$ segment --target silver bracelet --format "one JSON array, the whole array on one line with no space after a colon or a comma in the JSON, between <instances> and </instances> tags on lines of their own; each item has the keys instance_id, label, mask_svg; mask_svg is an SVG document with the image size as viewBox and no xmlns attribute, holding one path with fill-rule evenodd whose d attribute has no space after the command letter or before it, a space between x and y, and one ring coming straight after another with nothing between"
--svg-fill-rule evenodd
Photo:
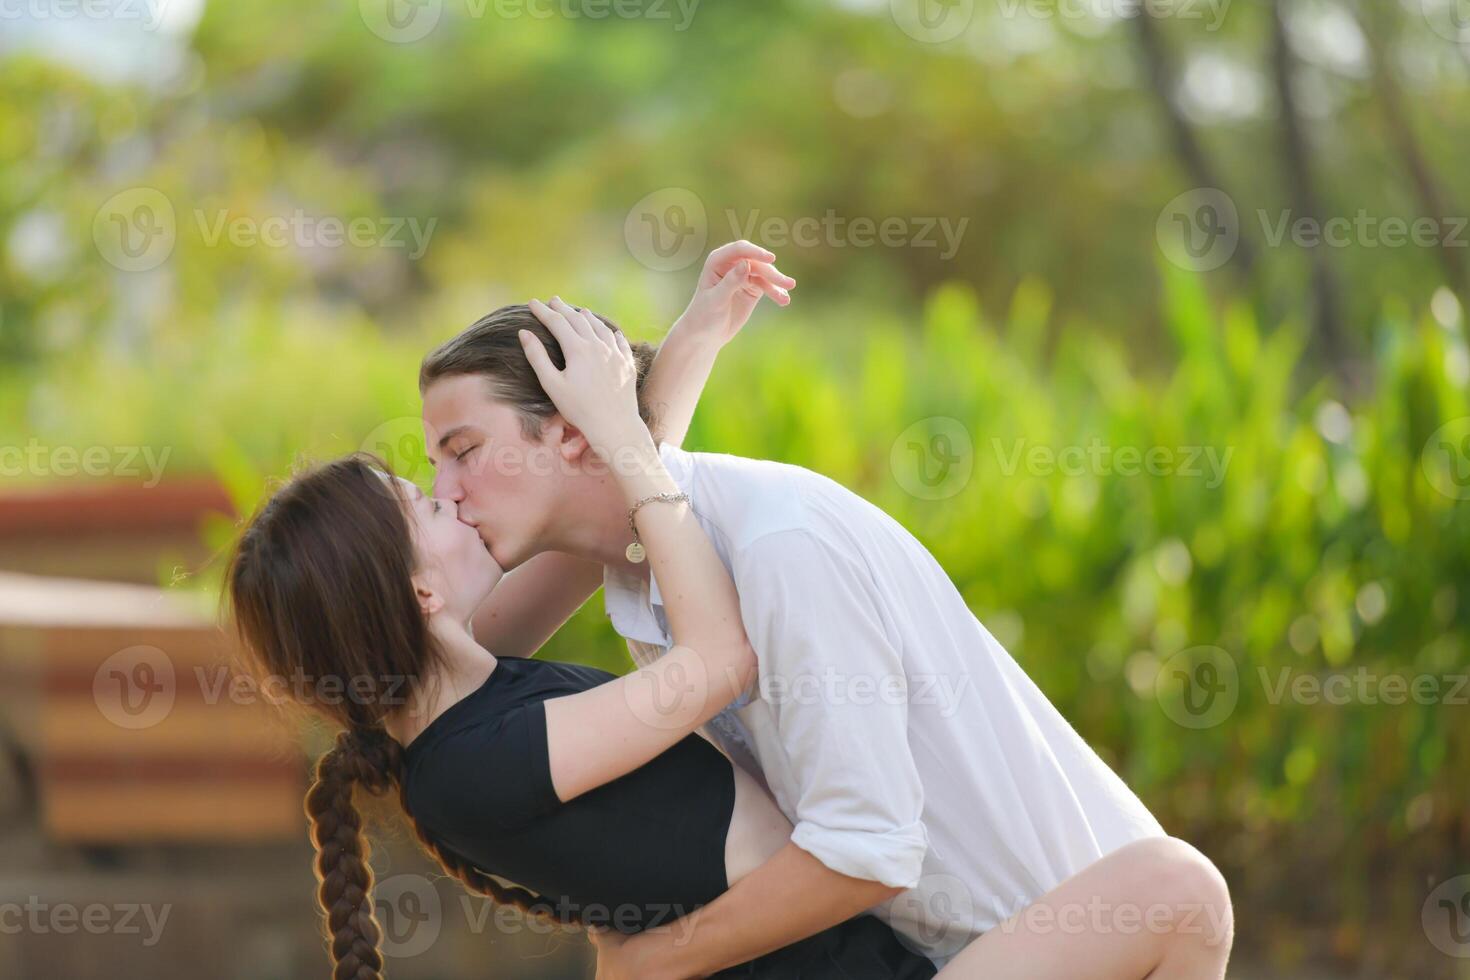
<instances>
[{"instance_id":1,"label":"silver bracelet","mask_svg":"<svg viewBox=\"0 0 1470 980\"><path fill-rule=\"evenodd\" d=\"M644 561L646 556L646 550L642 544L635 522L635 516L639 509L648 503L657 502L690 502L689 494L682 492L663 492L642 498L631 507L628 514L628 521L633 540L624 553L631 563L640 563Z\"/></svg>"}]
</instances>

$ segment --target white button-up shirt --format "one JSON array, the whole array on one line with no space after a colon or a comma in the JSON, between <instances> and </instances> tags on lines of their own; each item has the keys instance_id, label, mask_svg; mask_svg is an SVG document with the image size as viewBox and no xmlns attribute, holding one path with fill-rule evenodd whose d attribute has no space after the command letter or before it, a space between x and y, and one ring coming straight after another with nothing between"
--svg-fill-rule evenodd
<instances>
[{"instance_id":1,"label":"white button-up shirt","mask_svg":"<svg viewBox=\"0 0 1470 980\"><path fill-rule=\"evenodd\" d=\"M942 965L974 938L1008 918L1065 879L1126 843L1164 833L1152 814L1082 739L973 614L934 557L896 521L860 497L819 474L795 466L717 454L691 453L665 446L661 457L735 580L746 631L759 660L759 685L712 722L710 731L737 763L756 766L794 828L793 841L835 871L908 890L874 910L914 949ZM657 579L608 568L604 579L607 614L641 665L671 646Z\"/></svg>"}]
</instances>

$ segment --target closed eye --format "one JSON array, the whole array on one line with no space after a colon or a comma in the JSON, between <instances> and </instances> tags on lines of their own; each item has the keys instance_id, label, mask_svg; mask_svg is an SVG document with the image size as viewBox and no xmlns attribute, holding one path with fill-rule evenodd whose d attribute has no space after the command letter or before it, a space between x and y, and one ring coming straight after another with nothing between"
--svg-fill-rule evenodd
<instances>
[{"instance_id":1,"label":"closed eye","mask_svg":"<svg viewBox=\"0 0 1470 980\"><path fill-rule=\"evenodd\" d=\"M471 446L456 454L455 457L456 461L461 461L471 452L479 446Z\"/></svg>"}]
</instances>

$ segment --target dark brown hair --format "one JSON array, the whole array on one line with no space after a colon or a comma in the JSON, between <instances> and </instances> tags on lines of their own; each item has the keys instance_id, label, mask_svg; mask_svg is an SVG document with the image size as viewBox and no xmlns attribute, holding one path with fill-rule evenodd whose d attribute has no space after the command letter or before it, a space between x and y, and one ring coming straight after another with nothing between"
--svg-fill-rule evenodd
<instances>
[{"instance_id":1,"label":"dark brown hair","mask_svg":"<svg viewBox=\"0 0 1470 980\"><path fill-rule=\"evenodd\" d=\"M274 493L247 523L226 570L226 597L250 668L264 677L297 679L290 689L309 694L309 707L344 728L332 748L320 758L304 805L317 851L315 867L336 980L375 980L383 975L380 932L371 897L374 876L353 789L380 796L396 786L400 804L428 853L473 891L532 915L547 917L551 909L539 896L520 888L504 886L434 840L409 812L403 784L403 748L383 727L386 716L406 702L406 691L420 689L444 660L415 597L411 576L417 564L409 522L387 466L372 456L357 454L302 471Z\"/></svg>"},{"instance_id":2,"label":"dark brown hair","mask_svg":"<svg viewBox=\"0 0 1470 980\"><path fill-rule=\"evenodd\" d=\"M477 374L486 380L489 395L513 406L521 414L523 432L528 440L538 438L544 421L557 411L542 387L527 358L518 337L519 330L528 330L540 339L558 370L565 368L565 359L559 344L550 331L524 303L502 307L486 315L456 336L429 353L422 361L419 376L420 392L425 392L434 382L444 378ZM643 401L643 386L657 351L656 345L629 341L637 363L641 415L652 430L656 422L656 412ZM607 317L593 313L616 333L622 329Z\"/></svg>"}]
</instances>

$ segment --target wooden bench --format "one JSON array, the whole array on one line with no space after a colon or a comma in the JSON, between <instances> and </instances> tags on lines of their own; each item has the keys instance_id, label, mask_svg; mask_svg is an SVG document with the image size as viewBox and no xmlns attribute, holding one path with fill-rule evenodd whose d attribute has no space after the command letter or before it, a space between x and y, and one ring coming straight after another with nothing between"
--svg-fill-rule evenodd
<instances>
[{"instance_id":1,"label":"wooden bench","mask_svg":"<svg viewBox=\"0 0 1470 980\"><path fill-rule=\"evenodd\" d=\"M52 840L81 843L266 841L303 838L306 763L297 738L279 711L260 697L231 698L233 642L216 624L213 611L154 587L0 573L0 733L30 775L42 829Z\"/></svg>"}]
</instances>

